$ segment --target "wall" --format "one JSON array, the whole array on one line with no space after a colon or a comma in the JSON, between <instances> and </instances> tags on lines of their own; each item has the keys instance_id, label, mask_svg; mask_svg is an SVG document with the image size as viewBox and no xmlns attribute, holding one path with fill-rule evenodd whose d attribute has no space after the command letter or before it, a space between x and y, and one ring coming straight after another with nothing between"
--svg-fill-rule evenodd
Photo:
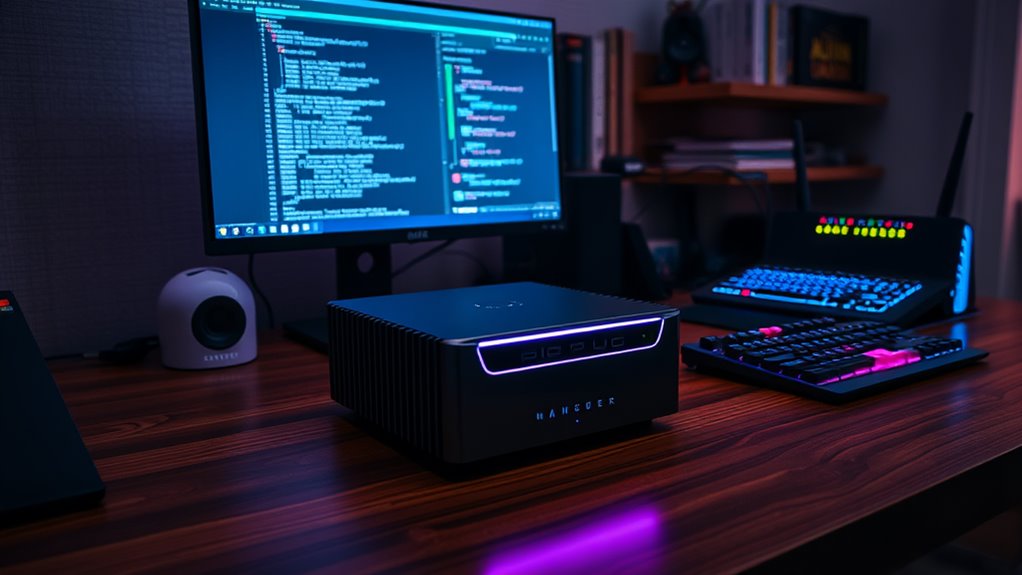
<instances>
[{"instance_id":1,"label":"wall","mask_svg":"<svg viewBox=\"0 0 1022 575\"><path fill-rule=\"evenodd\" d=\"M127 338L155 332L155 301L162 284L177 271L199 265L222 265L244 274L244 257L206 258L202 250L186 2L170 2L3 0L0 16L0 287L15 291L46 355L102 348ZM259 255L256 274L275 307L279 320L317 315L333 293L332 251L321 251ZM451 3L555 16L562 31L593 33L606 27L624 25L636 30L640 47L652 49L663 4L658 0L621 3L615 0L529 0L499 3L479 0ZM456 254L438 256L401 277L395 284L397 291L463 285L478 277L478 264ZM465 243L462 248L481 255L496 274L501 242L492 239ZM396 247L394 265L400 265L430 245Z\"/></svg>"},{"instance_id":2,"label":"wall","mask_svg":"<svg viewBox=\"0 0 1022 575\"><path fill-rule=\"evenodd\" d=\"M1022 299L1022 58L1017 57L1022 51L1022 11L1018 11L1018 4L1017 0L1014 7L1018 12L1015 29L1016 41L1014 72L1012 80L1011 115L1008 138L1010 142L1007 157L1007 184L1004 191L1004 198L999 203L996 195L992 198L993 208L999 204L1002 208L1001 219L1003 229L1000 248L1000 258L996 261L997 269L1002 270L999 279L998 296ZM997 209L991 209L995 218L997 214Z\"/></svg>"},{"instance_id":3,"label":"wall","mask_svg":"<svg viewBox=\"0 0 1022 575\"><path fill-rule=\"evenodd\" d=\"M835 186L830 192L820 191L821 203L837 209L854 209L864 211L931 215L934 211L963 112L969 109L971 67L975 3L952 0L901 0L894 2L879 0L819 0L806 3L867 16L870 20L870 54L868 84L870 90L888 94L889 104L877 114L867 110L852 110L827 115L818 128L809 128L810 136L823 130L833 131L848 143L850 149L865 154L871 162L882 165L886 171L884 178L874 184Z\"/></svg>"}]
</instances>

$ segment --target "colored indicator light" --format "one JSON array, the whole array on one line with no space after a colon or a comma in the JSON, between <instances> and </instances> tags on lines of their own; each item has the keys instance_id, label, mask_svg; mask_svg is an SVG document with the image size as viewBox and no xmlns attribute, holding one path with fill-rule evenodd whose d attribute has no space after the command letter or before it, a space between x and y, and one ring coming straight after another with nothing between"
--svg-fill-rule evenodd
<instances>
[{"instance_id":1,"label":"colored indicator light","mask_svg":"<svg viewBox=\"0 0 1022 575\"><path fill-rule=\"evenodd\" d=\"M869 227L873 227L875 223L875 220L873 219L869 219L867 224Z\"/></svg>"},{"instance_id":2,"label":"colored indicator light","mask_svg":"<svg viewBox=\"0 0 1022 575\"><path fill-rule=\"evenodd\" d=\"M885 228L881 228L879 231L879 233L880 237L885 238L887 237L887 231Z\"/></svg>"},{"instance_id":3,"label":"colored indicator light","mask_svg":"<svg viewBox=\"0 0 1022 575\"><path fill-rule=\"evenodd\" d=\"M843 226L841 229L841 235L847 235L849 231L849 227L847 226Z\"/></svg>"},{"instance_id":4,"label":"colored indicator light","mask_svg":"<svg viewBox=\"0 0 1022 575\"><path fill-rule=\"evenodd\" d=\"M819 221L820 224L823 225L827 224L827 218L825 217L821 217Z\"/></svg>"},{"instance_id":5,"label":"colored indicator light","mask_svg":"<svg viewBox=\"0 0 1022 575\"><path fill-rule=\"evenodd\" d=\"M853 229L853 235L858 236L860 235L860 229L857 227Z\"/></svg>"},{"instance_id":6,"label":"colored indicator light","mask_svg":"<svg viewBox=\"0 0 1022 575\"><path fill-rule=\"evenodd\" d=\"M891 228L893 225L893 221L891 220L887 220L889 221L886 221L885 225L887 228Z\"/></svg>"},{"instance_id":7,"label":"colored indicator light","mask_svg":"<svg viewBox=\"0 0 1022 575\"><path fill-rule=\"evenodd\" d=\"M876 237L877 235L877 228L871 228L869 231L869 236L872 237Z\"/></svg>"},{"instance_id":8,"label":"colored indicator light","mask_svg":"<svg viewBox=\"0 0 1022 575\"><path fill-rule=\"evenodd\" d=\"M747 289L743 289L740 294L744 297L749 297L751 294L751 290Z\"/></svg>"},{"instance_id":9,"label":"colored indicator light","mask_svg":"<svg viewBox=\"0 0 1022 575\"><path fill-rule=\"evenodd\" d=\"M830 234L831 230L831 226L830 225L826 225L824 228L824 233L826 234Z\"/></svg>"},{"instance_id":10,"label":"colored indicator light","mask_svg":"<svg viewBox=\"0 0 1022 575\"><path fill-rule=\"evenodd\" d=\"M823 232L823 226L821 225L817 225L815 229L815 232L818 234L822 234Z\"/></svg>"},{"instance_id":11,"label":"colored indicator light","mask_svg":"<svg viewBox=\"0 0 1022 575\"><path fill-rule=\"evenodd\" d=\"M852 218L847 218L846 220L846 224L847 226L851 226L854 225L854 219Z\"/></svg>"},{"instance_id":12,"label":"colored indicator light","mask_svg":"<svg viewBox=\"0 0 1022 575\"><path fill-rule=\"evenodd\" d=\"M0 307L6 307L10 306L10 301L7 299L0 299Z\"/></svg>"},{"instance_id":13,"label":"colored indicator light","mask_svg":"<svg viewBox=\"0 0 1022 575\"><path fill-rule=\"evenodd\" d=\"M913 223L911 222L907 222L905 225L905 229L908 230L914 229L913 228Z\"/></svg>"},{"instance_id":14,"label":"colored indicator light","mask_svg":"<svg viewBox=\"0 0 1022 575\"><path fill-rule=\"evenodd\" d=\"M902 239L906 237L906 230L904 229L900 229L897 233L897 238Z\"/></svg>"}]
</instances>

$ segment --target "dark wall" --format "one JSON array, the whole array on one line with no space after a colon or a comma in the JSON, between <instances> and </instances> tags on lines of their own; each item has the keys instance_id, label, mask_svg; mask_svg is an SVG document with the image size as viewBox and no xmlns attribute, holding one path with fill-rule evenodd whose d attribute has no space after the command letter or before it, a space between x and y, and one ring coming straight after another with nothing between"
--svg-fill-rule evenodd
<instances>
[{"instance_id":1,"label":"dark wall","mask_svg":"<svg viewBox=\"0 0 1022 575\"><path fill-rule=\"evenodd\" d=\"M104 1L0 0L0 289L14 290L46 355L100 349L130 337L156 333L155 299L166 280L183 269L201 265L225 266L244 276L244 257L206 258L202 246L186 1ZM273 303L278 319L295 319L319 314L334 292L332 251L261 254L257 259L257 277ZM616 0L537 0L497 3L479 0L464 0L451 3L504 8L558 17L560 29L586 33L617 25L653 30L664 6L659 0L620 3ZM416 267L394 283L397 291L467 285L486 274L464 252L480 256L491 274L499 273L500 242L496 238L459 242L457 249ZM431 244L395 247L395 266L430 248ZM640 48L651 49L655 36L640 33Z\"/></svg>"},{"instance_id":2,"label":"dark wall","mask_svg":"<svg viewBox=\"0 0 1022 575\"><path fill-rule=\"evenodd\" d=\"M102 348L129 337L155 333L155 303L162 284L178 271L201 264L229 267L244 276L244 257L207 258L202 252L194 118L186 3L182 2L88 2L80 3L4 0L0 27L0 286L15 291L45 353L54 354ZM291 319L318 314L333 292L332 253L325 251L259 255L257 274L273 302L278 316Z\"/></svg>"}]
</instances>

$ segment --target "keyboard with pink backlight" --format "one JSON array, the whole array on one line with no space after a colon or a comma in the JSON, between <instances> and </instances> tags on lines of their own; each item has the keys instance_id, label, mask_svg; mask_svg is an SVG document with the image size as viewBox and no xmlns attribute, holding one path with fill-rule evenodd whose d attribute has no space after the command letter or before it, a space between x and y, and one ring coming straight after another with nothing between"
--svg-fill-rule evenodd
<instances>
[{"instance_id":1,"label":"keyboard with pink backlight","mask_svg":"<svg viewBox=\"0 0 1022 575\"><path fill-rule=\"evenodd\" d=\"M918 334L899 327L874 321L840 321L826 317L733 333L728 335L702 337L698 344L684 344L681 350L683 362L690 367L702 371L719 373L745 383L776 389L830 402L843 402L909 382L929 378L938 373L980 360L989 354L985 351L967 347L962 340Z\"/></svg>"}]
</instances>

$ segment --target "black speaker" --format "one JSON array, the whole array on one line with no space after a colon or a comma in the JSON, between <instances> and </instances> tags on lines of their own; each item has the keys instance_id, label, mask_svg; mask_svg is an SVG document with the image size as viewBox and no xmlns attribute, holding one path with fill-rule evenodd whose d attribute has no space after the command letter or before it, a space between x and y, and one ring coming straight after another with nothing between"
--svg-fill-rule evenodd
<instances>
[{"instance_id":1,"label":"black speaker","mask_svg":"<svg viewBox=\"0 0 1022 575\"><path fill-rule=\"evenodd\" d=\"M569 173L563 177L562 206L566 228L564 232L534 236L507 236L503 241L505 281L538 281L543 283L593 292L614 295L621 293L621 180L619 175L594 173Z\"/></svg>"}]
</instances>

